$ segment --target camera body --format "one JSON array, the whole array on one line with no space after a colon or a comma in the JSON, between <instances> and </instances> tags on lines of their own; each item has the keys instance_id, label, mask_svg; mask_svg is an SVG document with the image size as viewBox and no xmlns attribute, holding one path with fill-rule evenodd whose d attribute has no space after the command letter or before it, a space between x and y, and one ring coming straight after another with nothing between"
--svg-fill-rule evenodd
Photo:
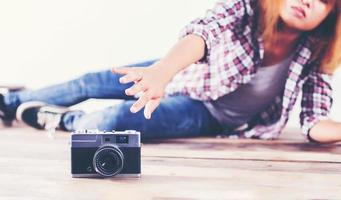
<instances>
[{"instance_id":1,"label":"camera body","mask_svg":"<svg viewBox=\"0 0 341 200\"><path fill-rule=\"evenodd\" d=\"M76 178L87 177L135 177L137 178L141 176L141 152L140 133L132 130L119 132L104 132L96 130L83 130L74 132L71 135L71 170L72 176Z\"/></svg>"}]
</instances>

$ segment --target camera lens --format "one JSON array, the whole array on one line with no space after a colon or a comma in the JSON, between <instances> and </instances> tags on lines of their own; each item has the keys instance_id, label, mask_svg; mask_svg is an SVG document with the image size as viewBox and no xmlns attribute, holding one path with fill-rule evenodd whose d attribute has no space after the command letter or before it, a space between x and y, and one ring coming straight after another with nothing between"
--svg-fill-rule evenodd
<instances>
[{"instance_id":1,"label":"camera lens","mask_svg":"<svg viewBox=\"0 0 341 200\"><path fill-rule=\"evenodd\" d=\"M104 146L97 150L94 156L93 161L93 162L96 172L103 176L107 177L111 177L116 175L117 174L123 169L123 165L124 159L123 154L120 149L114 146L110 145L111 146Z\"/></svg>"}]
</instances>

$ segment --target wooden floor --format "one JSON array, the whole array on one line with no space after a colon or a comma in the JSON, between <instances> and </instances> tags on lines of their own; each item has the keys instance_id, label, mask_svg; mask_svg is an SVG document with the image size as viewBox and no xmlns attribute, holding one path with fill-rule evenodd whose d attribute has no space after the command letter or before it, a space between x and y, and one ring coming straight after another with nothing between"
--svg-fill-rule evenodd
<instances>
[{"instance_id":1,"label":"wooden floor","mask_svg":"<svg viewBox=\"0 0 341 200\"><path fill-rule=\"evenodd\" d=\"M70 150L68 133L58 133L54 139L49 138L45 132L35 130L25 127L19 127L8 129L0 127L0 199L42 199L90 199L160 199L164 200L177 199L316 199L341 199L341 145L325 146L315 146L304 142L302 137L294 130L288 130L282 139L272 142L249 140L233 140L221 138L204 138L171 140L144 144L142 148L142 179L72 179L70 173Z\"/></svg>"}]
</instances>

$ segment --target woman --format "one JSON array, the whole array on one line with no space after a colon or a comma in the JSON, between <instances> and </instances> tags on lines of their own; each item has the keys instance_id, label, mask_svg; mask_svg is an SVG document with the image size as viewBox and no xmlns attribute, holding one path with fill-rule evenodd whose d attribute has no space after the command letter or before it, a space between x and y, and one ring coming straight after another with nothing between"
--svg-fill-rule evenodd
<instances>
[{"instance_id":1,"label":"woman","mask_svg":"<svg viewBox=\"0 0 341 200\"><path fill-rule=\"evenodd\" d=\"M51 118L46 116L57 116L57 125L62 129L70 131L81 128L120 129L135 129L142 132L142 139L178 137L188 137L220 134L235 135L248 138L273 139L277 138L286 124L290 113L297 99L299 92L303 90L301 121L303 134L312 141L328 143L341 141L341 124L330 120L328 116L332 103L332 90L330 84L331 75L340 63L340 57L337 53L341 45L341 22L340 18L341 2L336 0L283 0L279 1L265 0L228 0L219 2L204 18L195 20L184 29L181 39L165 57L158 61L140 65L112 69L115 75L110 75L106 72L91 74L65 84L34 92L4 95L3 111L8 116L16 110L19 118L29 124L38 128L45 128ZM58 112L49 106L39 103L21 104L28 101L37 100L56 105L70 106L88 98L118 98L127 100L121 104L93 114L65 110ZM56 91L54 95L63 93L64 97L72 93L75 97L56 101L56 96L43 95L48 91ZM76 92L71 93L70 84L76 88ZM113 88L103 88L110 83ZM126 85L118 85L117 81ZM144 113L140 112L144 106Z\"/></svg>"}]
</instances>

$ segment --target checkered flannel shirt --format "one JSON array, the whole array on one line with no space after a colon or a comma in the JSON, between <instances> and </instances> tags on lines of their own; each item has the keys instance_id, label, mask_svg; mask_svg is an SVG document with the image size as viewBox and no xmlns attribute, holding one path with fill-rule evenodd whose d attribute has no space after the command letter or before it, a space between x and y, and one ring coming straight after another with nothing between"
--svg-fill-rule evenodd
<instances>
[{"instance_id":1,"label":"checkered flannel shirt","mask_svg":"<svg viewBox=\"0 0 341 200\"><path fill-rule=\"evenodd\" d=\"M206 53L203 59L178 73L166 88L166 96L179 94L186 95L194 99L205 101L215 100L239 88L242 84L246 84L252 79L261 63L264 56L264 45L261 37L257 36L257 12L255 8L258 0L225 0L217 3L213 9L209 10L204 18L196 19L186 26L182 32L181 37L191 34L199 35L206 41ZM264 139L274 139L278 137L287 123L289 115L293 108L300 93L302 93L300 120L301 128L304 135L307 136L311 128L320 120L327 119L333 102L332 95L331 81L332 75L323 73L319 70L320 66L319 62L311 60L311 43L308 36L304 36L300 41L295 53L289 69L288 76L283 95L276 97L273 103L266 109L256 115L248 129L240 130L234 133L240 137Z\"/></svg>"}]
</instances>

